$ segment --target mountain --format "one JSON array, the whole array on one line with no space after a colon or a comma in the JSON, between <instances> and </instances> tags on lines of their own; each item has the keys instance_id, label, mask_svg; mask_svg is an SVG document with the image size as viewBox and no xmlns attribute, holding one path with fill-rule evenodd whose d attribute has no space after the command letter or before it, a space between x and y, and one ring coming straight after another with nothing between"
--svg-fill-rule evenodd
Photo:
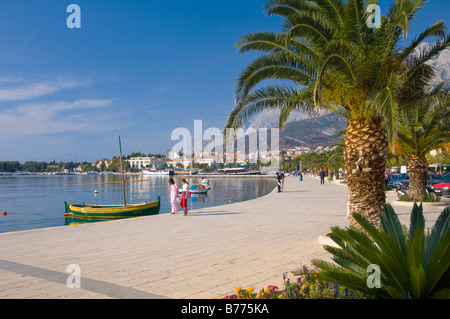
<instances>
[{"instance_id":1,"label":"mountain","mask_svg":"<svg viewBox=\"0 0 450 319\"><path fill-rule=\"evenodd\" d=\"M341 116L333 113L315 117L289 123L285 126L284 130L280 132L280 148L289 148L295 146L310 147L322 145L323 146L328 146L336 142L341 138L338 134L341 130L346 128L348 124L347 120Z\"/></svg>"},{"instance_id":2,"label":"mountain","mask_svg":"<svg viewBox=\"0 0 450 319\"><path fill-rule=\"evenodd\" d=\"M430 85L435 86L445 81L444 87L450 90L450 48L448 48L440 53L427 64L433 67L435 71L435 77L431 80ZM418 52L419 52L425 49L428 49L433 45L429 43L423 43L418 46Z\"/></svg>"}]
</instances>

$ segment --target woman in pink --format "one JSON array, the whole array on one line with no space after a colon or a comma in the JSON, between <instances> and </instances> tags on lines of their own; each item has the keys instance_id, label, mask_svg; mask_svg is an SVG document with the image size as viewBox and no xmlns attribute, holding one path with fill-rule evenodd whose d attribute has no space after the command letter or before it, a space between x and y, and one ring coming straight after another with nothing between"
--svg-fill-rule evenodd
<instances>
[{"instance_id":1,"label":"woman in pink","mask_svg":"<svg viewBox=\"0 0 450 319\"><path fill-rule=\"evenodd\" d=\"M171 214L175 214L178 213L177 201L178 193L178 187L172 177L171 179L170 177L169 182L171 189L171 194L170 198L171 202L172 210Z\"/></svg>"}]
</instances>

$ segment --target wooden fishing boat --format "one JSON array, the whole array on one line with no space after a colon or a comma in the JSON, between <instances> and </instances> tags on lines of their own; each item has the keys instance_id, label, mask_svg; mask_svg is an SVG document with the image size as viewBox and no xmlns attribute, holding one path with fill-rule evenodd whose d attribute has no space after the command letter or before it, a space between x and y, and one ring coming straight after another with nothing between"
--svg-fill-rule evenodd
<instances>
[{"instance_id":1,"label":"wooden fishing boat","mask_svg":"<svg viewBox=\"0 0 450 319\"><path fill-rule=\"evenodd\" d=\"M126 199L125 184L128 183L148 181L149 180L125 181L124 179L122 159L122 153L120 136L119 134L120 158L120 165L122 180L121 182L111 182L87 184L67 185L63 185L63 187L80 186L89 185L112 184L121 183L123 192L123 205L107 205L77 204L72 204L65 202L65 216L81 219L102 220L108 220L154 215L159 214L160 208L160 196L157 197L157 200L150 202L135 204L127 204Z\"/></svg>"},{"instance_id":2,"label":"wooden fishing boat","mask_svg":"<svg viewBox=\"0 0 450 319\"><path fill-rule=\"evenodd\" d=\"M69 204L65 201L66 211L66 216L71 217L91 219L107 220L125 218L136 217L159 214L160 206L160 199L159 195L157 200L149 203L131 204L125 206L121 205L100 205L78 204Z\"/></svg>"}]
</instances>

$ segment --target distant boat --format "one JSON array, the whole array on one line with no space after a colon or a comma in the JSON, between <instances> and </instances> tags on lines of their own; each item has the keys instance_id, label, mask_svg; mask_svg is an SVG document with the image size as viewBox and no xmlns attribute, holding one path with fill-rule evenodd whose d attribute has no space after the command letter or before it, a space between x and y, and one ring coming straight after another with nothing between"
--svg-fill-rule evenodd
<instances>
[{"instance_id":1,"label":"distant boat","mask_svg":"<svg viewBox=\"0 0 450 319\"><path fill-rule=\"evenodd\" d=\"M35 175L35 173L27 171L18 171L17 170L16 175Z\"/></svg>"},{"instance_id":2,"label":"distant boat","mask_svg":"<svg viewBox=\"0 0 450 319\"><path fill-rule=\"evenodd\" d=\"M173 171L167 170L153 170L145 169L143 170L142 171L143 175L173 175Z\"/></svg>"},{"instance_id":3,"label":"distant boat","mask_svg":"<svg viewBox=\"0 0 450 319\"><path fill-rule=\"evenodd\" d=\"M63 187L106 184L114 184L121 183L123 192L123 205L103 205L79 204L70 204L65 201L65 216L83 219L108 220L143 216L159 214L160 208L160 196L158 196L156 201L136 204L126 204L125 183L148 181L149 180L127 181L124 180L121 143L119 134L120 158L120 164L122 180L121 182L111 182L86 184L68 185L64 185Z\"/></svg>"},{"instance_id":4,"label":"distant boat","mask_svg":"<svg viewBox=\"0 0 450 319\"><path fill-rule=\"evenodd\" d=\"M211 189L210 185L210 181L208 179L204 178L202 178L201 185L205 186L205 188L209 189L207 190Z\"/></svg>"},{"instance_id":5,"label":"distant boat","mask_svg":"<svg viewBox=\"0 0 450 319\"><path fill-rule=\"evenodd\" d=\"M210 189L211 188L208 188L203 185L197 184L195 184L189 187L189 193L194 194L207 194ZM182 189L179 189L179 193L183 192L182 191Z\"/></svg>"}]
</instances>

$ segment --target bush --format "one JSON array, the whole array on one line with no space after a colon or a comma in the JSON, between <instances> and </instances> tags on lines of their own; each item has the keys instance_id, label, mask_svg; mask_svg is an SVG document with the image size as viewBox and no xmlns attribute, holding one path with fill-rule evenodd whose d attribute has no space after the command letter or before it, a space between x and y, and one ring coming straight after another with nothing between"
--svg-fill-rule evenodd
<instances>
[{"instance_id":1,"label":"bush","mask_svg":"<svg viewBox=\"0 0 450 319\"><path fill-rule=\"evenodd\" d=\"M325 249L333 255L332 259L340 266L319 260L313 260L313 265L321 269L318 278L325 281L335 281L340 284L377 298L450 298L450 208L448 207L441 213L431 231L425 233L425 222L421 205L414 204L410 220L410 227L406 235L392 207L387 205L381 218L381 228L376 228L360 215L356 213L352 215L362 228L363 231L351 226L345 229L334 227L330 236L339 247L324 246ZM381 287L368 289L368 276L367 269L374 265L378 266L380 271ZM342 273L342 267L347 271Z\"/></svg>"},{"instance_id":2,"label":"bush","mask_svg":"<svg viewBox=\"0 0 450 319\"><path fill-rule=\"evenodd\" d=\"M430 195L423 195L420 201L423 202L440 202L441 198L440 196ZM413 201L410 195L402 195L399 197L399 201L411 202Z\"/></svg>"}]
</instances>

